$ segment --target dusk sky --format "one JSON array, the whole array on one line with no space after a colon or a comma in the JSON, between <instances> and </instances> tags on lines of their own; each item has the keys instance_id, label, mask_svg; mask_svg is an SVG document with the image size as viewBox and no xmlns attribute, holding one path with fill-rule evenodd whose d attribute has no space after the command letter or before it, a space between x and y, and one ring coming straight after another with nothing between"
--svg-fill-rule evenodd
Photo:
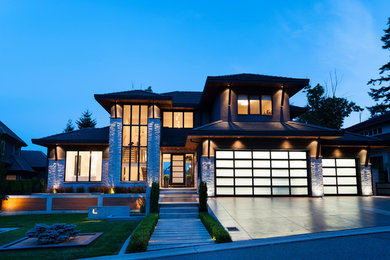
<instances>
[{"instance_id":1,"label":"dusk sky","mask_svg":"<svg viewBox=\"0 0 390 260\"><path fill-rule=\"evenodd\" d=\"M150 85L156 93L179 90L202 91L207 76L241 73L251 73L302 78L309 78L312 85L330 83L329 72L336 70L340 80L336 95L355 101L358 105L365 107L373 104L367 93L367 81L378 76L378 68L389 60L388 52L382 49L381 37L389 16L390 0L360 1L356 0L336 1L138 1L32 1L0 0L0 119L29 145L27 149L45 149L31 144L31 138L39 138L63 132L68 119L76 120L86 108L91 111L101 127L109 125L109 115L94 99L93 94L98 94L144 88ZM293 104L302 106L306 104L305 94L301 93L291 99ZM359 122L359 113L353 113L345 122L345 127ZM362 120L368 119L369 114L366 109L361 116Z\"/></svg>"}]
</instances>

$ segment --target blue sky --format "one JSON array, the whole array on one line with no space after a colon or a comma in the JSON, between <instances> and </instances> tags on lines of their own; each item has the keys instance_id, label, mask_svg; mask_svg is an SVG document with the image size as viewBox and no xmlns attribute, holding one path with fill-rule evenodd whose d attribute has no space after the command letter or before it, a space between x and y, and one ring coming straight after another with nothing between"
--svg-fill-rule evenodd
<instances>
[{"instance_id":1,"label":"blue sky","mask_svg":"<svg viewBox=\"0 0 390 260\"><path fill-rule=\"evenodd\" d=\"M310 78L312 84L330 82L329 73L336 70L340 80L336 95L351 99L363 107L373 103L368 96L367 80L378 75L378 68L388 61L389 55L382 48L380 39L389 16L390 4L389 0L362 1L354 0L336 1L131 1L35 1L0 0L0 119L29 144L28 149L44 149L31 143L31 138L38 138L62 132L68 119L77 119L86 108L92 111L100 127L108 125L109 121L108 113L94 100L93 94L144 88L151 85L155 92L179 90L202 90L207 76L240 73L256 73L270 75ZM306 102L304 94L299 94L291 99L293 104L305 106ZM345 127L359 122L359 114L355 113L345 121ZM368 119L369 113L365 110L362 114L362 120Z\"/></svg>"}]
</instances>

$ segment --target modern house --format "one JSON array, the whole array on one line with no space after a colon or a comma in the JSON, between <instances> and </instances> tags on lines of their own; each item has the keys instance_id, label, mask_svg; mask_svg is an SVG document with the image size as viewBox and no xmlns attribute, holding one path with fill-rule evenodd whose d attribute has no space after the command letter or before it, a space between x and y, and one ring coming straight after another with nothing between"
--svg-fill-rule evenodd
<instances>
[{"instance_id":1,"label":"modern house","mask_svg":"<svg viewBox=\"0 0 390 260\"><path fill-rule=\"evenodd\" d=\"M110 125L104 128L86 129L51 136L39 139L33 139L33 143L48 147L48 188L88 186L150 186L154 180L164 185L164 176L169 179L169 188L196 187L201 179L207 182L209 196L313 196L336 195L373 195L371 169L367 154L371 148L385 147L379 139L354 133L295 122L294 118L306 110L290 105L290 99L309 84L309 80L251 74L208 76L202 92L177 91L160 94L137 90L95 95L95 99L110 115Z\"/></svg>"},{"instance_id":2,"label":"modern house","mask_svg":"<svg viewBox=\"0 0 390 260\"><path fill-rule=\"evenodd\" d=\"M0 120L0 130L1 138L0 142L1 148L0 160L4 162L7 168L7 174L6 179L9 180L30 179L34 177L39 179L46 178L47 174L46 172L47 168L47 159L45 154L39 151L22 150L22 147L26 147L28 145L10 129L2 122Z\"/></svg>"},{"instance_id":3,"label":"modern house","mask_svg":"<svg viewBox=\"0 0 390 260\"><path fill-rule=\"evenodd\" d=\"M390 173L390 151L389 147L384 147L379 149L374 149L370 151L370 158L371 166L375 173L374 178L374 186L376 187L376 191L378 195L390 195L389 171ZM380 116L374 117L350 127L345 130L358 133L365 136L372 136L381 139L383 145L390 144L390 111Z\"/></svg>"}]
</instances>

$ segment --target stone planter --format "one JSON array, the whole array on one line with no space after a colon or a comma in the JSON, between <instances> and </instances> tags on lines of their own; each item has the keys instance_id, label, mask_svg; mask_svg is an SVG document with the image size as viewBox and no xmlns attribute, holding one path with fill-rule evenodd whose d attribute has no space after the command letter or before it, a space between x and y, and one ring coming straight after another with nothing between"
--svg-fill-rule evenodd
<instances>
[{"instance_id":1,"label":"stone planter","mask_svg":"<svg viewBox=\"0 0 390 260\"><path fill-rule=\"evenodd\" d=\"M186 177L186 185L187 187L191 187L192 185L192 177Z\"/></svg>"},{"instance_id":2,"label":"stone planter","mask_svg":"<svg viewBox=\"0 0 390 260\"><path fill-rule=\"evenodd\" d=\"M169 184L169 178L164 178L163 186L164 188L168 188Z\"/></svg>"}]
</instances>

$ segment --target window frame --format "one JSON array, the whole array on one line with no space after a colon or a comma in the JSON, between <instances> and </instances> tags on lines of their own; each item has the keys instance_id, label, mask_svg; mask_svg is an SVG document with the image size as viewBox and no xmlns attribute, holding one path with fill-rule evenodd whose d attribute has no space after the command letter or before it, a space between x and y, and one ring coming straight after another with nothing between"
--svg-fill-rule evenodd
<instances>
[{"instance_id":1,"label":"window frame","mask_svg":"<svg viewBox=\"0 0 390 260\"><path fill-rule=\"evenodd\" d=\"M180 111L173 110L169 111L162 111L162 124L163 128L167 128L182 129L190 129L194 128L194 111L186 111L184 110ZM181 127L175 127L175 119L174 121L175 116L173 115L176 113L182 113L182 122ZM192 113L192 127L185 127L185 114L188 113ZM171 125L169 126L165 126L165 113L171 113Z\"/></svg>"},{"instance_id":2,"label":"window frame","mask_svg":"<svg viewBox=\"0 0 390 260\"><path fill-rule=\"evenodd\" d=\"M141 161L140 163L141 149L144 148L147 152L148 142L148 131L149 105L145 104L124 104L122 111L122 122L124 122L125 118L124 116L125 106L130 106L128 117L129 115L129 119L127 124L122 123L122 129L121 152L121 170L120 181L126 183L133 182L145 182L148 180L140 180L140 167ZM123 159L124 155L123 151L125 147L129 149L129 175L127 180L122 179L123 173ZM137 180L131 180L131 152L132 148L136 148L137 168ZM138 145L132 145L132 127L138 127ZM125 126L130 128L129 133L129 145L123 145L124 137L124 130ZM139 106L138 113L138 123L133 125L133 106ZM141 146L141 128L146 126L146 145ZM141 119L142 111L142 105L147 107L146 112L147 110L146 117L146 124L143 124ZM148 158L146 156L145 166L147 169L147 162Z\"/></svg>"},{"instance_id":3,"label":"window frame","mask_svg":"<svg viewBox=\"0 0 390 260\"><path fill-rule=\"evenodd\" d=\"M103 159L104 151L100 150L66 150L65 153L65 157L64 176L64 183L101 183L103 178L103 168L104 164L103 163ZM88 181L80 181L78 180L79 174L79 164L80 152L89 152L89 168ZM74 181L66 181L66 176L67 171L66 167L68 158L68 152L77 152L76 159L77 157L76 163L77 167L76 180ZM92 152L101 152L101 159L102 163L100 174L100 181L91 181L91 168L92 156Z\"/></svg>"},{"instance_id":4,"label":"window frame","mask_svg":"<svg viewBox=\"0 0 390 260\"><path fill-rule=\"evenodd\" d=\"M271 94L267 94L261 95L263 94L258 95L250 94L237 94L237 114L239 116L272 116L273 114L273 101L272 96ZM262 111L262 106L263 96L270 96L271 106L271 114L263 114ZM238 97L240 96L246 96L246 97L248 104L247 108L247 112L246 114L242 114L238 112L239 111L238 106L239 108L239 101ZM251 113L251 106L250 101L256 99L250 99L254 97L257 97L259 102L259 113Z\"/></svg>"}]
</instances>

